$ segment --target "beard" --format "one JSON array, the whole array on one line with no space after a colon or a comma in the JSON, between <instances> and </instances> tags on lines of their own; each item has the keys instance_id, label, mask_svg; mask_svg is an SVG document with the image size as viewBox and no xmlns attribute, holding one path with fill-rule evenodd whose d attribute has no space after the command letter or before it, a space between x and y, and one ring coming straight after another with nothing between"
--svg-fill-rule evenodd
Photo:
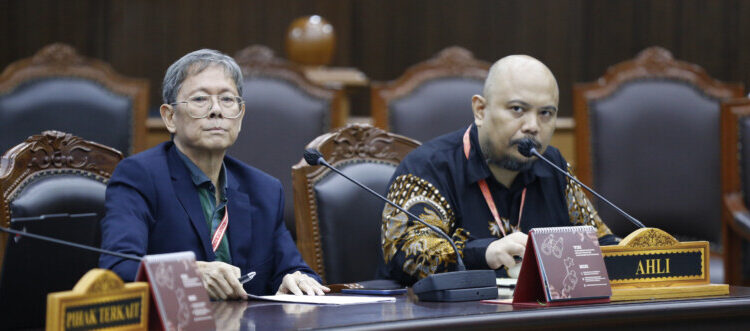
<instances>
[{"instance_id":1,"label":"beard","mask_svg":"<svg viewBox=\"0 0 750 331\"><path fill-rule=\"evenodd\" d=\"M484 153L486 156L486 161L488 165L494 165L512 171L524 171L530 169L535 161L531 159L523 160L508 154L496 155L497 150L492 142L488 139L485 144L486 146ZM509 147L517 146L523 142L531 143L537 149L541 149L541 144L532 138L520 138L522 139L511 140Z\"/></svg>"}]
</instances>

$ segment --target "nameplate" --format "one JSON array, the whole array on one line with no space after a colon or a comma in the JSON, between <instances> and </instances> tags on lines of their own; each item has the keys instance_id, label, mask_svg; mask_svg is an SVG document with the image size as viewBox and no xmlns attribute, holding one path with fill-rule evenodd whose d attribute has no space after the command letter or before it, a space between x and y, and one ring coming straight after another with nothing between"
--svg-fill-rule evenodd
<instances>
[{"instance_id":1,"label":"nameplate","mask_svg":"<svg viewBox=\"0 0 750 331\"><path fill-rule=\"evenodd\" d=\"M690 250L682 249L676 250L667 250L659 252L639 252L612 254L604 258L611 282L615 283L620 282L639 280L646 280L650 281L659 280L675 280L704 279L703 266L703 252L699 249Z\"/></svg>"},{"instance_id":2,"label":"nameplate","mask_svg":"<svg viewBox=\"0 0 750 331\"><path fill-rule=\"evenodd\" d=\"M213 313L209 304L208 294L196 269L195 256L192 251L174 253L150 255L144 257L137 273L136 280L145 280L150 284L153 301L149 329L160 328L164 330L206 330L215 328Z\"/></svg>"},{"instance_id":3,"label":"nameplate","mask_svg":"<svg viewBox=\"0 0 750 331\"><path fill-rule=\"evenodd\" d=\"M602 250L612 286L629 285L667 285L672 286L682 284L710 284L708 263L709 243L704 241L688 242L680 242L662 230L651 228L645 228L634 232L633 239L626 240L615 246L603 246Z\"/></svg>"},{"instance_id":4,"label":"nameplate","mask_svg":"<svg viewBox=\"0 0 750 331\"><path fill-rule=\"evenodd\" d=\"M513 305L564 305L603 302L608 302L611 292L607 270L604 263L598 241L596 230L590 226L575 226L571 227L536 228L529 231L526 250L514 295Z\"/></svg>"},{"instance_id":5,"label":"nameplate","mask_svg":"<svg viewBox=\"0 0 750 331\"><path fill-rule=\"evenodd\" d=\"M92 269L81 278L72 291L49 293L47 303L47 315L46 330L80 330L113 329L146 330L148 326L149 290L147 283L130 283L126 284L112 271L104 269Z\"/></svg>"}]
</instances>

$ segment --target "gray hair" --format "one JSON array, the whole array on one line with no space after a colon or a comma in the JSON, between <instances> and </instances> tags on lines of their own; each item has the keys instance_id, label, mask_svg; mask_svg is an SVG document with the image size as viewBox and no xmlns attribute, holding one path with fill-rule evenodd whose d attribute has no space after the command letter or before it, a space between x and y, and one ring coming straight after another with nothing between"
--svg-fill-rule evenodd
<instances>
[{"instance_id":1,"label":"gray hair","mask_svg":"<svg viewBox=\"0 0 750 331\"><path fill-rule=\"evenodd\" d=\"M235 60L231 57L218 51L209 49L202 49L187 54L172 64L167 70L163 81L162 88L163 102L166 104L171 104L176 102L177 95L185 79L190 75L198 74L210 66L215 65L221 65L235 83L239 96L242 96L243 78L241 70Z\"/></svg>"}]
</instances>

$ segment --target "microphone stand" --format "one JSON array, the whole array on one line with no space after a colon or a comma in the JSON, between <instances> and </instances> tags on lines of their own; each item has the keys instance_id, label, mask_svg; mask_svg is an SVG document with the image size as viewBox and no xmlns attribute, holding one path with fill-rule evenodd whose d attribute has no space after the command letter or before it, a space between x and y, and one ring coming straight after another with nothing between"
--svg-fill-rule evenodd
<instances>
[{"instance_id":1,"label":"microphone stand","mask_svg":"<svg viewBox=\"0 0 750 331\"><path fill-rule=\"evenodd\" d=\"M12 234L24 236L40 240L45 241L56 243L61 245L74 247L82 249L115 256L127 259L138 261L142 261L141 257L133 255L110 251L94 247L80 244L63 240L45 236L35 234L22 231L19 231L3 227L0 226L0 231L6 232Z\"/></svg>"},{"instance_id":2,"label":"microphone stand","mask_svg":"<svg viewBox=\"0 0 750 331\"><path fill-rule=\"evenodd\" d=\"M519 152L523 155L528 157L533 154L553 167L561 173L577 183L596 196L596 197L605 202L617 211L635 225L640 228L645 228L645 226L639 221L593 190L581 182L576 178L572 176L566 171L563 170L553 163L541 155L534 147L529 144L521 144L518 148Z\"/></svg>"},{"instance_id":3,"label":"microphone stand","mask_svg":"<svg viewBox=\"0 0 750 331\"><path fill-rule=\"evenodd\" d=\"M456 254L457 271L434 274L417 281L411 288L421 301L439 301L443 302L472 301L497 298L498 294L496 282L496 276L494 270L466 270L464 263L453 240L439 228L425 222L415 215L340 171L328 163L317 150L307 149L304 154L304 158L309 165L322 165L352 182L405 214L420 223L424 225L448 241Z\"/></svg>"},{"instance_id":4,"label":"microphone stand","mask_svg":"<svg viewBox=\"0 0 750 331\"><path fill-rule=\"evenodd\" d=\"M91 251L103 254L106 254L140 262L144 259L143 258L135 255L127 254L103 249L54 238L12 229L0 226L0 232L6 232L6 233L24 236L39 240L51 242L66 246L68 246ZM249 281L252 277L248 275L241 276L238 280L243 284Z\"/></svg>"}]
</instances>

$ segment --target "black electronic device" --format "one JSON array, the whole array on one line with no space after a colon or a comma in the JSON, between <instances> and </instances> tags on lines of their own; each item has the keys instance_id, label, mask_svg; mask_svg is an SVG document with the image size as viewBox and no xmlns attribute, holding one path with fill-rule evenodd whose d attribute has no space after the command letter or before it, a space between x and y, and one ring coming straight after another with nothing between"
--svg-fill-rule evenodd
<instances>
[{"instance_id":1,"label":"black electronic device","mask_svg":"<svg viewBox=\"0 0 750 331\"><path fill-rule=\"evenodd\" d=\"M412 286L413 291L421 301L472 301L498 298L498 291L496 285L496 275L494 270L466 270L464 263L452 239L438 228L425 222L406 210L366 186L351 178L329 164L317 150L307 148L304 153L304 158L309 165L322 165L328 168L401 211L414 220L424 225L448 241L456 253L457 271L434 274L420 280Z\"/></svg>"}]
</instances>

